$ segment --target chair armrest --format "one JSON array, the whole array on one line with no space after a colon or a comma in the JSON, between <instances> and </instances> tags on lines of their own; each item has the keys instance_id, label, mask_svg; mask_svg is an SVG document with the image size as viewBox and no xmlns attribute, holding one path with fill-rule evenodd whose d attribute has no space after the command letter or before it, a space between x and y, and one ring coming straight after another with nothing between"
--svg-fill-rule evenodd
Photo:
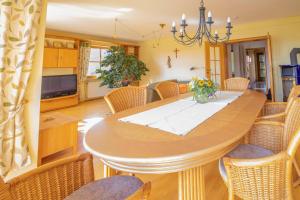
<instances>
[{"instance_id":1,"label":"chair armrest","mask_svg":"<svg viewBox=\"0 0 300 200\"><path fill-rule=\"evenodd\" d=\"M11 195L15 200L44 199L63 199L82 186L90 182L94 181L93 160L91 154L87 153L86 154L78 155L66 159L62 159L42 166L35 169L8 182L10 186L10 191Z\"/></svg>"},{"instance_id":2,"label":"chair armrest","mask_svg":"<svg viewBox=\"0 0 300 200\"><path fill-rule=\"evenodd\" d=\"M263 117L259 117L256 119L257 123L259 121L271 121L280 122L284 123L286 115L284 112L282 113L277 114L262 116Z\"/></svg>"},{"instance_id":3,"label":"chair armrest","mask_svg":"<svg viewBox=\"0 0 300 200\"><path fill-rule=\"evenodd\" d=\"M224 157L223 160L225 168L227 166L246 167L254 167L252 168L258 167L262 167L271 163L275 161L283 159L284 160L290 159L290 156L286 153L288 152L285 151L269 156L266 157L249 159L238 158Z\"/></svg>"},{"instance_id":4,"label":"chair armrest","mask_svg":"<svg viewBox=\"0 0 300 200\"><path fill-rule=\"evenodd\" d=\"M284 124L279 122L265 121L261 121L254 123L254 124L248 136L248 143L262 147L270 150L274 152L275 153L277 153L283 150L284 140Z\"/></svg>"},{"instance_id":5,"label":"chair armrest","mask_svg":"<svg viewBox=\"0 0 300 200\"><path fill-rule=\"evenodd\" d=\"M285 102L273 102L271 103L266 103L263 108L262 112L262 116L271 115L280 113L284 112L287 106L287 103Z\"/></svg>"}]
</instances>

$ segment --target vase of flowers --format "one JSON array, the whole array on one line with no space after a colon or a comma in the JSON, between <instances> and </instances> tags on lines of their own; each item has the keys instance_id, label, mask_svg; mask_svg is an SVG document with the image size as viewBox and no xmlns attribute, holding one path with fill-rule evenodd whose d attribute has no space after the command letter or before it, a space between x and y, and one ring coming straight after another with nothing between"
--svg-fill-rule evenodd
<instances>
[{"instance_id":1,"label":"vase of flowers","mask_svg":"<svg viewBox=\"0 0 300 200\"><path fill-rule=\"evenodd\" d=\"M191 82L189 84L189 89L192 93L193 91L193 99L199 103L206 103L208 102L210 98L214 97L217 90L217 87L213 81L204 79L193 78Z\"/></svg>"}]
</instances>

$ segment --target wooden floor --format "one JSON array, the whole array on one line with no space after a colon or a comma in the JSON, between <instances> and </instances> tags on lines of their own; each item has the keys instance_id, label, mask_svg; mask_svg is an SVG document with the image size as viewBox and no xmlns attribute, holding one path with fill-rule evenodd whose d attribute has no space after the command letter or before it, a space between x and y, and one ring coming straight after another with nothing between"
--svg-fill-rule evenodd
<instances>
[{"instance_id":1,"label":"wooden floor","mask_svg":"<svg viewBox=\"0 0 300 200\"><path fill-rule=\"evenodd\" d=\"M85 152L82 143L82 139L85 133L93 124L98 122L107 116L110 115L110 111L104 100L100 99L98 100L88 101L84 103L79 104L78 106L60 110L53 112L59 112L76 117L80 118L79 127L78 153ZM147 181L151 181L152 185L150 200L176 200L178 191L177 184L177 174L149 175L135 174L145 182ZM207 200L227 200L227 189L222 180L220 176L218 171L217 162L213 162L205 166L206 194ZM94 157L94 166L96 178L98 179L103 177L103 165L98 158ZM56 158L61 157L67 156L70 152L62 152L60 153L45 159L43 162L49 162ZM300 186L294 190L294 199L300 199Z\"/></svg>"}]
</instances>

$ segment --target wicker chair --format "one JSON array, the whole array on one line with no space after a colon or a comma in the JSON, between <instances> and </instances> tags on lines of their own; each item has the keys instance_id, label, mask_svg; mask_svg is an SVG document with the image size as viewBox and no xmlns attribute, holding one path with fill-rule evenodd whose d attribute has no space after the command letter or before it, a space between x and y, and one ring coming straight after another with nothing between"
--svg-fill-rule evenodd
<instances>
[{"instance_id":1,"label":"wicker chair","mask_svg":"<svg viewBox=\"0 0 300 200\"><path fill-rule=\"evenodd\" d=\"M286 162L288 161L295 164L294 165L298 171L298 164L294 161L294 157L288 157L286 153L280 153L281 152L287 151L289 143L291 145L291 139L299 128L300 126L300 99L298 98L293 101L290 108L285 117L285 123L269 121L260 121L255 123L249 133L246 139L246 144L241 145L226 156L232 158L225 158L220 160L219 165L220 173L224 181L227 185L229 189L230 199L233 199L233 193L244 199L286 199L281 195L285 195L285 181L284 176L286 172ZM280 154L274 156L273 156L275 152ZM300 137L299 131L298 134L297 138Z\"/></svg>"},{"instance_id":2,"label":"wicker chair","mask_svg":"<svg viewBox=\"0 0 300 200\"><path fill-rule=\"evenodd\" d=\"M251 158L244 159L225 157L223 161L226 171L226 177L223 178L228 188L229 199L232 200L237 196L245 200L252 200L275 199L273 200L293 199L292 194L292 164L298 147L300 143L300 130L299 128L290 142L286 150L274 155L270 155L266 157L256 158L251 159Z\"/></svg>"},{"instance_id":3,"label":"wicker chair","mask_svg":"<svg viewBox=\"0 0 300 200\"><path fill-rule=\"evenodd\" d=\"M44 165L30 172L20 176L6 183L0 180L0 200L61 200L65 198L69 199L74 194L94 183L101 184L106 181L111 182L109 179L104 179L94 182L94 178L93 159L90 153L74 156ZM127 199L134 200L146 200L149 196L151 184L150 183L142 184L142 186L136 189L136 191ZM85 200L91 199L86 196ZM116 176L114 180L119 179ZM123 175L122 179L126 178ZM128 178L133 179L133 177L128 177ZM126 187L125 190L129 190ZM135 178L139 181L139 179Z\"/></svg>"},{"instance_id":4,"label":"wicker chair","mask_svg":"<svg viewBox=\"0 0 300 200\"><path fill-rule=\"evenodd\" d=\"M173 82L169 81L165 81L156 85L155 90L158 94L161 100L172 97L177 96L181 93L179 93L179 88L178 83Z\"/></svg>"},{"instance_id":5,"label":"wicker chair","mask_svg":"<svg viewBox=\"0 0 300 200\"><path fill-rule=\"evenodd\" d=\"M270 150L275 153L277 153L286 150L288 144L294 133L300 125L300 97L292 101L289 111L283 116L284 120L284 123L280 122L270 121L259 121L254 124L248 135L246 139L247 143L259 146Z\"/></svg>"},{"instance_id":6,"label":"wicker chair","mask_svg":"<svg viewBox=\"0 0 300 200\"><path fill-rule=\"evenodd\" d=\"M234 91L243 91L248 89L249 83L250 81L248 79L240 77L236 77L234 78L230 78L225 80L224 82L225 90Z\"/></svg>"},{"instance_id":7,"label":"wicker chair","mask_svg":"<svg viewBox=\"0 0 300 200\"><path fill-rule=\"evenodd\" d=\"M130 86L121 88L114 90L105 96L104 98L108 104L113 114L131 108L139 106L145 105L147 100L147 92L145 87L141 87Z\"/></svg>"},{"instance_id":8,"label":"wicker chair","mask_svg":"<svg viewBox=\"0 0 300 200\"><path fill-rule=\"evenodd\" d=\"M262 111L260 120L271 120L269 119L280 117L275 115L281 115L282 114L288 110L293 99L299 97L300 93L300 87L299 85L293 87L289 95L287 102L272 102L266 103ZM273 116L274 115L276 116Z\"/></svg>"}]
</instances>

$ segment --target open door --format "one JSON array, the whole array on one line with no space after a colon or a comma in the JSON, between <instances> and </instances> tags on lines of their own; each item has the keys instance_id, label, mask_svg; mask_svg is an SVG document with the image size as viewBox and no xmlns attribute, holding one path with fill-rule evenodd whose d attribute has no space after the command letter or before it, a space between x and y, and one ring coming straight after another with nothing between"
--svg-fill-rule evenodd
<instances>
[{"instance_id":1,"label":"open door","mask_svg":"<svg viewBox=\"0 0 300 200\"><path fill-rule=\"evenodd\" d=\"M206 74L206 78L209 79L213 81L220 86L220 89L224 89L224 81L227 77L228 72L227 74L226 62L227 54L226 45L222 43L218 44L211 44L207 41L205 44L205 54L206 70L205 68Z\"/></svg>"}]
</instances>

